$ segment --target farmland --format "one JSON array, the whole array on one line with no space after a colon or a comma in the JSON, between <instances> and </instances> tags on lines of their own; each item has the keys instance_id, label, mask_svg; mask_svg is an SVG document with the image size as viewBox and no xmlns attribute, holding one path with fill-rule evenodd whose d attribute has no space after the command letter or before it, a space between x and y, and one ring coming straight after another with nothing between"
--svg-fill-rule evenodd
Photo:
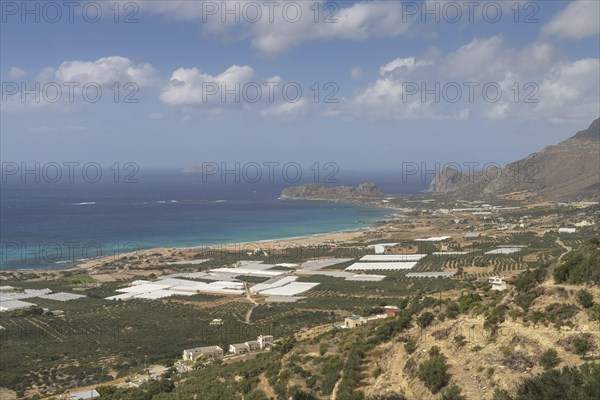
<instances>
[{"instance_id":1,"label":"farmland","mask_svg":"<svg viewBox=\"0 0 600 400\"><path fill-rule=\"evenodd\" d=\"M2 360L1 386L23 394L59 394L69 389L126 377L141 371L145 363L169 365L181 357L182 349L213 345L227 348L229 344L252 340L262 333L281 338L318 326L334 326L351 314L376 306L397 305L416 295L429 294L441 299L486 283L490 276L511 276L551 263L567 250L557 242L573 247L595 235L594 227L581 228L576 234L562 235L546 227L559 224L551 209L537 210L527 213L512 211L504 213L504 223L528 215L528 227L505 232L494 229L501 224L478 216L466 216L469 226L459 226L436 214L433 206L426 204L421 217L413 216L409 228L401 218L375 227L344 243L266 245L251 251L228 247L191 250L161 250L150 254L128 255L120 259L65 271L3 272L1 285L22 289L42 289L86 296L54 295L27 299L37 306L0 313ZM144 295L123 301L110 301L114 296L132 292ZM383 254L373 254L373 243L388 243ZM476 225L481 233L477 238L465 239L464 232L473 230ZM357 263L366 266L365 271L346 271ZM507 248L519 249L509 253L492 251ZM432 241L418 242L414 238L436 238ZM223 324L210 324L215 319L221 319ZM411 278L408 273L428 276ZM64 298L73 298L69 301L56 301Z\"/></svg>"}]
</instances>

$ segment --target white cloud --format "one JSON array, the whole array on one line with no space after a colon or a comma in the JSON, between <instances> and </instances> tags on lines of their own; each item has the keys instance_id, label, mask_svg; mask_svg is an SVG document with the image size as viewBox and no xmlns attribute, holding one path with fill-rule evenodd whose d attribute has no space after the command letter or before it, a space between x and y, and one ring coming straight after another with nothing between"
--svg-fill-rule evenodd
<instances>
[{"instance_id":1,"label":"white cloud","mask_svg":"<svg viewBox=\"0 0 600 400\"><path fill-rule=\"evenodd\" d=\"M139 87L149 86L157 82L156 70L151 65L142 63L135 63L126 57L116 56L104 57L94 61L82 61L76 60L63 62L55 72L56 79L62 82L76 82L81 84L93 82L102 85L110 85L116 82L123 84L130 82L136 83Z\"/></svg>"},{"instance_id":2,"label":"white cloud","mask_svg":"<svg viewBox=\"0 0 600 400\"><path fill-rule=\"evenodd\" d=\"M556 122L574 121L597 118L600 107L600 59L588 58L571 62L563 62L551 67L539 84L540 102L536 104L535 113Z\"/></svg>"},{"instance_id":3,"label":"white cloud","mask_svg":"<svg viewBox=\"0 0 600 400\"><path fill-rule=\"evenodd\" d=\"M26 71L19 67L14 66L10 68L9 73L9 77L12 79L18 79L23 77L26 75Z\"/></svg>"},{"instance_id":4,"label":"white cloud","mask_svg":"<svg viewBox=\"0 0 600 400\"><path fill-rule=\"evenodd\" d=\"M150 86L156 86L160 84L157 72L149 63L136 63L126 57L118 56L110 56L91 61L74 60L64 61L57 67L45 67L30 80L23 83L30 93L22 92L18 90L6 99L5 108L11 110L22 110L55 108L63 112L70 112L76 109L78 105L100 101L113 101L118 90L114 85L118 85L119 101L125 101L126 95L128 100L138 99L138 89ZM105 91L87 91L83 89L84 85L91 83L98 84L101 88L111 88ZM10 73L20 74L24 72L20 68L14 66Z\"/></svg>"},{"instance_id":5,"label":"white cloud","mask_svg":"<svg viewBox=\"0 0 600 400\"><path fill-rule=\"evenodd\" d=\"M442 57L434 51L421 56L413 56L397 58L379 67L379 78L352 96L350 108L339 107L333 111L354 115L364 114L395 118L443 119L448 118L466 119L475 114L491 119L519 118L526 119L546 119L555 122L583 120L596 118L600 107L600 62L596 57L572 61L561 58L554 47L545 42L535 42L518 49L509 46L501 34L487 38L475 39ZM449 100L456 93L452 90L444 95L444 85L451 88L455 85L461 86L462 94L456 103ZM483 88L485 84L498 85L502 91L496 102L494 87L487 93L489 98L484 97ZM465 82L477 82L473 102L469 101L469 89ZM424 91L436 88L436 84L440 84L439 102L433 94L424 95ZM415 87L409 87L413 83L418 85L415 95Z\"/></svg>"},{"instance_id":6,"label":"white cloud","mask_svg":"<svg viewBox=\"0 0 600 400\"><path fill-rule=\"evenodd\" d=\"M250 39L253 47L266 54L278 53L305 42L320 40L364 40L376 37L394 37L410 33L411 21L404 21L401 1L377 1L359 2L347 6L339 2L330 4L337 4L338 9L324 9L327 1L278 3L273 9L271 22L269 8L259 1L253 4L259 4L262 16L255 22L249 22L255 17L255 10L245 9L246 5L242 2L232 1L209 2L205 1L145 1L140 3L143 10L163 15L172 20L201 21L204 33L239 39ZM239 10L237 23L234 15L226 15L223 10L234 10L237 6ZM315 3L319 3L318 22L315 22ZM218 7L216 14L208 11L210 7ZM296 20L296 7L300 8L300 17ZM285 8L286 4L293 4L289 8Z\"/></svg>"},{"instance_id":7,"label":"white cloud","mask_svg":"<svg viewBox=\"0 0 600 400\"><path fill-rule=\"evenodd\" d=\"M233 65L219 75L212 75L202 72L196 68L180 68L173 72L167 85L160 94L160 99L165 103L171 105L183 105L188 106L211 105L241 104L245 100L243 87L248 87L247 98L253 98L254 93L249 92L258 81L253 68L249 66L241 66ZM238 98L225 94L230 90L236 91Z\"/></svg>"},{"instance_id":8,"label":"white cloud","mask_svg":"<svg viewBox=\"0 0 600 400\"><path fill-rule=\"evenodd\" d=\"M596 0L586 1L588 0L578 0L570 3L562 10L555 15L542 29L542 35L547 36L554 36L563 39L581 39L587 37L600 35L600 3Z\"/></svg>"}]
</instances>

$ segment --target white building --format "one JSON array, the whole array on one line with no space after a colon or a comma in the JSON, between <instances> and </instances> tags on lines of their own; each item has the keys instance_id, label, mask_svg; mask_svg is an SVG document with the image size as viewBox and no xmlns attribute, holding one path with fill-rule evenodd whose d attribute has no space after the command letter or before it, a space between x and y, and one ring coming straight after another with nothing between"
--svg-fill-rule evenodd
<instances>
[{"instance_id":1,"label":"white building","mask_svg":"<svg viewBox=\"0 0 600 400\"><path fill-rule=\"evenodd\" d=\"M264 349L272 346L274 342L274 339L272 335L261 335L257 337L257 340L259 344L260 349Z\"/></svg>"},{"instance_id":2,"label":"white building","mask_svg":"<svg viewBox=\"0 0 600 400\"><path fill-rule=\"evenodd\" d=\"M374 248L375 254L384 254L386 250L387 247L391 247L399 245L401 243L379 243L381 244L369 245L366 247L370 248Z\"/></svg>"},{"instance_id":3,"label":"white building","mask_svg":"<svg viewBox=\"0 0 600 400\"><path fill-rule=\"evenodd\" d=\"M218 346L208 346L206 347L201 347L197 348L187 349L183 351L183 360L191 361L195 361L200 358L205 358L214 360L223 357L224 354L223 349Z\"/></svg>"},{"instance_id":4,"label":"white building","mask_svg":"<svg viewBox=\"0 0 600 400\"><path fill-rule=\"evenodd\" d=\"M492 290L501 291L505 290L507 289L507 285L503 278L498 276L494 276L494 277L489 278L489 282L492 286Z\"/></svg>"},{"instance_id":5,"label":"white building","mask_svg":"<svg viewBox=\"0 0 600 400\"><path fill-rule=\"evenodd\" d=\"M576 228L559 228L558 231L558 233L576 233Z\"/></svg>"},{"instance_id":6,"label":"white building","mask_svg":"<svg viewBox=\"0 0 600 400\"><path fill-rule=\"evenodd\" d=\"M100 394L94 389L90 389L92 390L87 390L79 392L69 393L67 399L72 400L78 400L95 399L100 397Z\"/></svg>"},{"instance_id":7,"label":"white building","mask_svg":"<svg viewBox=\"0 0 600 400\"><path fill-rule=\"evenodd\" d=\"M240 343L236 344L231 344L229 347L229 352L235 354L241 354L248 353L250 350L250 346L246 343Z\"/></svg>"},{"instance_id":8,"label":"white building","mask_svg":"<svg viewBox=\"0 0 600 400\"><path fill-rule=\"evenodd\" d=\"M342 328L351 329L368 323L375 320L383 319L388 317L387 312L382 314L377 314L366 317L358 316L353 314L352 316L345 318Z\"/></svg>"}]
</instances>

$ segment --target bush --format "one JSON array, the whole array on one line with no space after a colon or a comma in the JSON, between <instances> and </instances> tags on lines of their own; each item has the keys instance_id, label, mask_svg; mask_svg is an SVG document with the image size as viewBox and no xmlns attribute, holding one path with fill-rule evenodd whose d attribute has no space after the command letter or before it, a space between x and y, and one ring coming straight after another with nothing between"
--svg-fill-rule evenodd
<instances>
[{"instance_id":1,"label":"bush","mask_svg":"<svg viewBox=\"0 0 600 400\"><path fill-rule=\"evenodd\" d=\"M597 243L592 239L581 246L577 251L567 254L564 258L562 263L554 271L554 278L557 283L569 283L573 284L584 283L592 283L600 286L600 269L596 268L600 261L600 250Z\"/></svg>"},{"instance_id":2,"label":"bush","mask_svg":"<svg viewBox=\"0 0 600 400\"><path fill-rule=\"evenodd\" d=\"M417 322L419 326L423 329L427 327L432 323L434 319L434 315L430 312L426 312L424 313L418 317Z\"/></svg>"},{"instance_id":3,"label":"bush","mask_svg":"<svg viewBox=\"0 0 600 400\"><path fill-rule=\"evenodd\" d=\"M591 345L590 344L586 339L582 338L575 338L573 341L573 346L576 354L582 357L583 358L587 352L591 349Z\"/></svg>"},{"instance_id":4,"label":"bush","mask_svg":"<svg viewBox=\"0 0 600 400\"><path fill-rule=\"evenodd\" d=\"M561 370L554 369L544 372L538 376L525 379L518 388L517 393L517 400L543 400L547 399L576 400L585 400L598 399L598 393L600 393L600 364L584 364L579 369L575 367L571 368L565 367ZM499 400L510 399L510 397L497 399L495 395L494 400Z\"/></svg>"},{"instance_id":5,"label":"bush","mask_svg":"<svg viewBox=\"0 0 600 400\"><path fill-rule=\"evenodd\" d=\"M454 386L449 387L444 393L441 398L441 400L466 400L466 397L461 394L461 389L458 387L454 385Z\"/></svg>"},{"instance_id":6,"label":"bush","mask_svg":"<svg viewBox=\"0 0 600 400\"><path fill-rule=\"evenodd\" d=\"M411 339L408 339L404 346L406 351L408 354L412 354L416 349L418 347L417 342L414 338L409 338Z\"/></svg>"},{"instance_id":7,"label":"bush","mask_svg":"<svg viewBox=\"0 0 600 400\"><path fill-rule=\"evenodd\" d=\"M591 293L584 289L580 289L576 294L576 297L579 304L585 308L589 308L593 306L594 305L594 301L593 297Z\"/></svg>"},{"instance_id":8,"label":"bush","mask_svg":"<svg viewBox=\"0 0 600 400\"><path fill-rule=\"evenodd\" d=\"M561 361L556 350L551 348L542 353L539 360L539 365L545 368L545 369L549 369L559 365L560 361Z\"/></svg>"},{"instance_id":9,"label":"bush","mask_svg":"<svg viewBox=\"0 0 600 400\"><path fill-rule=\"evenodd\" d=\"M467 343L466 338L464 335L457 335L455 336L454 337L454 343L455 343L457 348L461 348Z\"/></svg>"},{"instance_id":10,"label":"bush","mask_svg":"<svg viewBox=\"0 0 600 400\"><path fill-rule=\"evenodd\" d=\"M440 349L435 346L429 350L430 358L419 365L417 376L432 393L438 393L442 388L448 384L449 380L449 375L447 374L448 366L446 363L446 357L438 351Z\"/></svg>"}]
</instances>

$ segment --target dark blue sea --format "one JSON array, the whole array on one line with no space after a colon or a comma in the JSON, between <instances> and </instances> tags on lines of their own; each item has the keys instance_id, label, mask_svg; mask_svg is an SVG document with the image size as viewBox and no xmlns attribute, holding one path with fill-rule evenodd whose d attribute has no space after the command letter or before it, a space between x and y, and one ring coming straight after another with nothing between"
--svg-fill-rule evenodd
<instances>
[{"instance_id":1,"label":"dark blue sea","mask_svg":"<svg viewBox=\"0 0 600 400\"><path fill-rule=\"evenodd\" d=\"M2 184L0 194L1 269L58 268L78 260L122 253L133 250L157 247L190 247L283 238L362 228L387 217L391 210L320 201L288 201L278 199L282 189L292 184L281 180L272 182L203 181L200 175L171 171L153 171L135 176L137 182L116 182L112 179L105 179L94 183L78 180L72 183L65 180L55 183L13 179ZM339 184L355 185L367 181L375 182L387 193L418 194L427 186L421 183L403 184L394 175L359 173L340 178Z\"/></svg>"}]
</instances>

